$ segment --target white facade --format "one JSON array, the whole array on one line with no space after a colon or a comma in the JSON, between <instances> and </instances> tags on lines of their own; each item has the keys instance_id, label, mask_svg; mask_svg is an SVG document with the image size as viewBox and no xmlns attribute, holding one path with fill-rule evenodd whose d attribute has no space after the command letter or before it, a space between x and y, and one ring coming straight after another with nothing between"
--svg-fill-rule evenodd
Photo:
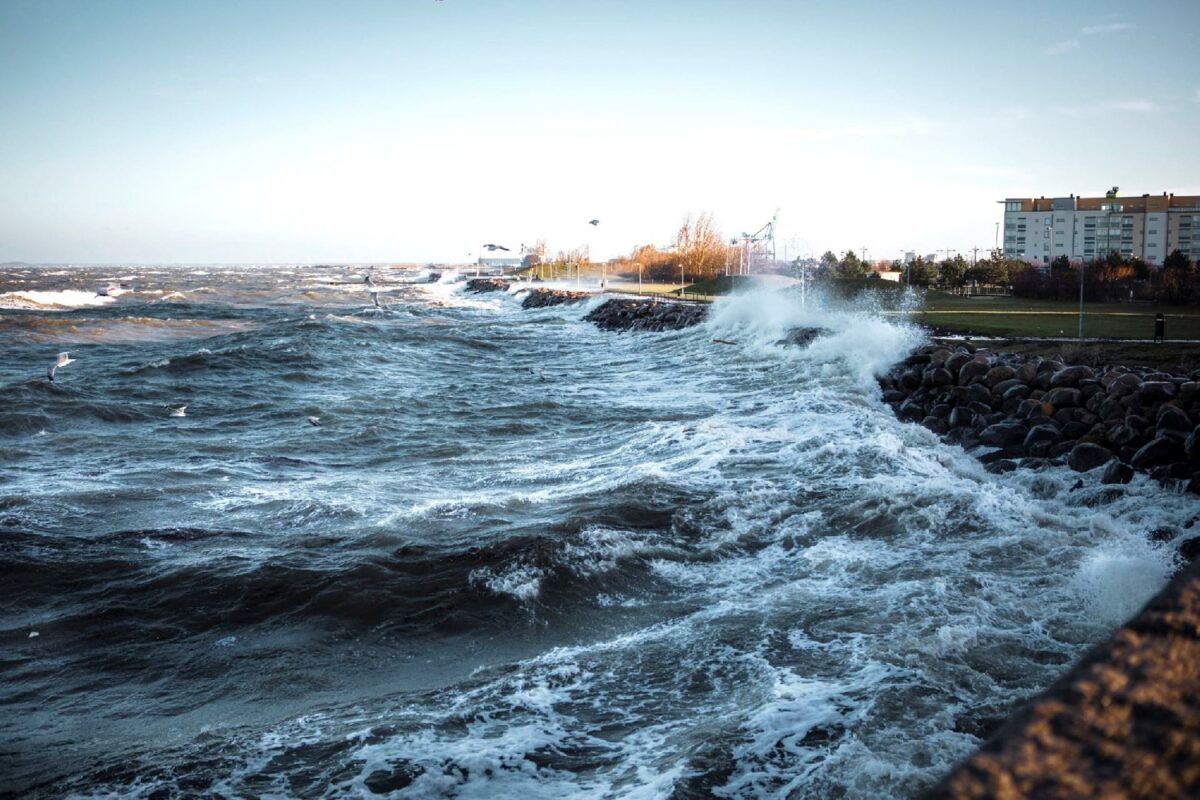
<instances>
[{"instance_id":1,"label":"white facade","mask_svg":"<svg viewBox=\"0 0 1200 800\"><path fill-rule=\"evenodd\" d=\"M1179 249L1193 258L1200 256L1200 198L1167 196L1150 200L1143 198L1068 198L1012 199L1005 201L1003 251L1006 256L1022 258L1033 263L1046 265L1059 256L1065 256L1072 260L1090 260L1115 251L1126 257L1138 257L1153 265L1160 265L1170 252ZM1192 238L1192 230L1198 231L1197 239Z\"/></svg>"}]
</instances>

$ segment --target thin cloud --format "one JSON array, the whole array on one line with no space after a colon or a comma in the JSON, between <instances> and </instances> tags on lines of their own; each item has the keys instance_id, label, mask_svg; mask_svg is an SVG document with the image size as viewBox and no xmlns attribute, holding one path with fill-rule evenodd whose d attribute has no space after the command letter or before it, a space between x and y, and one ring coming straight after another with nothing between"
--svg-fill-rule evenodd
<instances>
[{"instance_id":1,"label":"thin cloud","mask_svg":"<svg viewBox=\"0 0 1200 800\"><path fill-rule=\"evenodd\" d=\"M1081 43L1076 39L1071 39L1058 42L1045 49L1045 54L1049 56L1061 55L1066 53L1079 47Z\"/></svg>"},{"instance_id":2,"label":"thin cloud","mask_svg":"<svg viewBox=\"0 0 1200 800\"><path fill-rule=\"evenodd\" d=\"M1135 112L1149 112L1163 110L1159 106L1152 101L1144 99L1135 99L1131 100L1116 101L1105 104L1112 110Z\"/></svg>"},{"instance_id":3,"label":"thin cloud","mask_svg":"<svg viewBox=\"0 0 1200 800\"><path fill-rule=\"evenodd\" d=\"M1168 112L1172 109L1145 98L1134 98L1123 100L1101 102L1083 106L1058 107L1055 112L1069 116L1083 116L1111 112L1142 113L1159 113Z\"/></svg>"},{"instance_id":4,"label":"thin cloud","mask_svg":"<svg viewBox=\"0 0 1200 800\"><path fill-rule=\"evenodd\" d=\"M1086 36L1116 32L1129 29L1131 24L1123 22L1112 23L1099 25L1086 26L1082 28L1081 33Z\"/></svg>"},{"instance_id":5,"label":"thin cloud","mask_svg":"<svg viewBox=\"0 0 1200 800\"><path fill-rule=\"evenodd\" d=\"M1089 37L1119 32L1129 29L1131 24L1124 22L1109 23L1085 26L1079 30L1079 35ZM1053 43L1043 51L1046 56L1055 56L1062 55L1079 48L1082 43L1078 37Z\"/></svg>"}]
</instances>

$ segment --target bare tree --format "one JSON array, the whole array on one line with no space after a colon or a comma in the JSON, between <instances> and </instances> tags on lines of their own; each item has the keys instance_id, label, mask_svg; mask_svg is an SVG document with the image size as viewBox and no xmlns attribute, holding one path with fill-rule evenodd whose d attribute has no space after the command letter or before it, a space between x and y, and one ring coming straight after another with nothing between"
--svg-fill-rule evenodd
<instances>
[{"instance_id":1,"label":"bare tree","mask_svg":"<svg viewBox=\"0 0 1200 800\"><path fill-rule=\"evenodd\" d=\"M721 274L725 263L727 246L723 237L716 229L711 213L705 212L693 218L691 214L687 215L676 235L674 243L676 253L679 257L681 268L695 280L709 278Z\"/></svg>"}]
</instances>

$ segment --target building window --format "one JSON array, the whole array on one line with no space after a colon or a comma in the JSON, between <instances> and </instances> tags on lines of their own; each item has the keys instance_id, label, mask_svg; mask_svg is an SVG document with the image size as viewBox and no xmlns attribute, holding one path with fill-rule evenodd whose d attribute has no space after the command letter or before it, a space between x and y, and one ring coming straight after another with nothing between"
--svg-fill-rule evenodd
<instances>
[{"instance_id":1,"label":"building window","mask_svg":"<svg viewBox=\"0 0 1200 800\"><path fill-rule=\"evenodd\" d=\"M1156 229L1151 229L1147 231L1148 235L1156 235L1158 234L1158 230Z\"/></svg>"},{"instance_id":2,"label":"building window","mask_svg":"<svg viewBox=\"0 0 1200 800\"><path fill-rule=\"evenodd\" d=\"M1018 212L1022 210L1021 208L1022 204L1020 201L1008 201L1006 204L1006 211L1014 212L1014 211Z\"/></svg>"}]
</instances>

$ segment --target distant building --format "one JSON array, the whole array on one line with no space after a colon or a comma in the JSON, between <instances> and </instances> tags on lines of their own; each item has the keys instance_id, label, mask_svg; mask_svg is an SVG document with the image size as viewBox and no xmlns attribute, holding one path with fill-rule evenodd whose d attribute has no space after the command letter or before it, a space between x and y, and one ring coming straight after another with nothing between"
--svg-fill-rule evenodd
<instances>
[{"instance_id":1,"label":"distant building","mask_svg":"<svg viewBox=\"0 0 1200 800\"><path fill-rule=\"evenodd\" d=\"M1177 248L1194 259L1200 256L1200 197L1168 194L1121 198L1115 186L1105 197L1011 198L1004 200L1004 255L1045 265L1063 254L1072 260L1090 260L1115 251L1124 256L1141 258L1151 265L1161 265L1166 257Z\"/></svg>"},{"instance_id":2,"label":"distant building","mask_svg":"<svg viewBox=\"0 0 1200 800\"><path fill-rule=\"evenodd\" d=\"M521 267L524 259L518 258L488 258L482 257L477 260L480 267Z\"/></svg>"}]
</instances>

